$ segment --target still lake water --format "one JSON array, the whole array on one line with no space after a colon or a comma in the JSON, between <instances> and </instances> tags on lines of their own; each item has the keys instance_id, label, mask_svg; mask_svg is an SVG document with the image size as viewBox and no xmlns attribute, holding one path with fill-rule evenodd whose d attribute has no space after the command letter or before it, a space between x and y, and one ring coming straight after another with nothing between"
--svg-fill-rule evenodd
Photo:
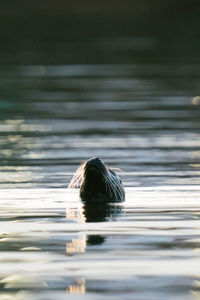
<instances>
[{"instance_id":1,"label":"still lake water","mask_svg":"<svg viewBox=\"0 0 200 300\"><path fill-rule=\"evenodd\" d=\"M81 48L84 55L87 51L86 63L43 64L40 56L40 64L28 63L30 57L39 57L38 52L32 53L12 54L13 64L2 65L0 71L1 100L0 105L0 257L0 299L131 299L174 299L200 299L200 223L199 219L200 179L200 100L198 96L200 71L199 62L195 57L181 57L177 54L167 56L159 47L159 40L155 37L114 37L110 39L92 39L82 42L69 42L67 56L78 58ZM126 201L121 205L114 205L94 210L83 206L79 199L77 190L67 190L67 186L75 170L81 162L93 156L98 156L111 166L118 168L126 189ZM8 63L11 53L1 53ZM57 49L59 58L65 54Z\"/></svg>"}]
</instances>

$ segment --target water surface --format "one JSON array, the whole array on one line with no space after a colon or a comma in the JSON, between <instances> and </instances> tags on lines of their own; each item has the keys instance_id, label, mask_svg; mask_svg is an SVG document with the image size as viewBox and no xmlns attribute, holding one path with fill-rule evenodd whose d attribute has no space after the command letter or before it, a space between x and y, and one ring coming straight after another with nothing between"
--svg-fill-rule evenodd
<instances>
[{"instance_id":1,"label":"water surface","mask_svg":"<svg viewBox=\"0 0 200 300\"><path fill-rule=\"evenodd\" d=\"M96 222L91 217L89 210L84 208L78 197L77 190L68 191L64 189L25 189L1 190L1 219L0 223L1 263L0 274L1 290L0 295L1 299L65 299L72 295L77 299L100 299L103 295L104 299L121 299L122 295L126 299L199 299L199 269L200 265L199 252L199 232L200 228L199 217L199 202L200 190L196 187L181 187L177 186L169 187L164 186L156 188L126 188L126 194L127 198L125 204L110 206L101 214L96 207L96 213L93 210L93 216L96 214Z\"/></svg>"},{"instance_id":2,"label":"water surface","mask_svg":"<svg viewBox=\"0 0 200 300\"><path fill-rule=\"evenodd\" d=\"M36 23L25 14L15 15L19 11L18 3L10 21L0 34L0 249L0 300L19 299L102 299L153 300L157 299L190 300L199 299L200 241L199 205L200 191L199 185L200 163L200 109L199 85L200 79L199 40L199 12L190 4L183 14L178 6L168 1L161 12L155 1L151 6L144 6L148 11L144 14L134 9L122 16L105 15L99 17L97 11L94 16L58 17L61 7L56 10L56 21L52 16L40 14ZM120 205L84 206L79 199L78 190L67 190L67 186L74 172L81 162L93 156L100 157L105 163L117 168L126 189L126 201ZM8 22L2 9L2 25ZM26 26L19 26L26 18ZM12 27L16 20L15 28L14 33Z\"/></svg>"}]
</instances>

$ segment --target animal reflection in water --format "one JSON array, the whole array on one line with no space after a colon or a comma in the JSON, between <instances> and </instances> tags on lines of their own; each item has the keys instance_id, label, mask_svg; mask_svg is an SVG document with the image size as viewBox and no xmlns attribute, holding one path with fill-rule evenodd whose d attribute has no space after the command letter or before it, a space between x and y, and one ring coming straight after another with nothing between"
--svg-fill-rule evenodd
<instances>
[{"instance_id":1,"label":"animal reflection in water","mask_svg":"<svg viewBox=\"0 0 200 300\"><path fill-rule=\"evenodd\" d=\"M122 214L122 209L123 207L119 204L109 204L105 203L102 205L98 205L85 203L81 208L66 208L66 217L68 220L72 220L77 223L87 223L92 222L94 223L99 222L103 222L110 221L108 222L116 221L118 217ZM80 232L76 238L68 241L66 245L66 251L68 254L79 253L85 253L87 246L91 245L95 245L102 244L106 240L106 236L98 234L93 235L82 233Z\"/></svg>"},{"instance_id":2,"label":"animal reflection in water","mask_svg":"<svg viewBox=\"0 0 200 300\"><path fill-rule=\"evenodd\" d=\"M99 222L110 221L111 219L115 220L118 215L119 217L122 211L122 206L118 205L114 205L106 203L101 204L97 204L85 202L84 205L84 211L86 222ZM87 244L89 245L93 245L102 244L105 240L106 238L100 235L89 235L87 240Z\"/></svg>"},{"instance_id":3,"label":"animal reflection in water","mask_svg":"<svg viewBox=\"0 0 200 300\"><path fill-rule=\"evenodd\" d=\"M125 193L123 185L121 180L117 174L115 173L113 169L107 166L98 158L92 158L87 161L80 165L80 166L75 173L69 185L69 188L76 188L80 187L80 197L84 203L107 203L123 202L125 199Z\"/></svg>"},{"instance_id":4,"label":"animal reflection in water","mask_svg":"<svg viewBox=\"0 0 200 300\"><path fill-rule=\"evenodd\" d=\"M92 158L85 162L78 168L73 177L69 185L69 188L76 188L80 187L80 197L84 205L84 214L86 222L102 222L120 215L121 211L121 205L112 205L112 203L119 203L125 201L125 193L123 185L119 177L114 171L114 170L108 167L98 158ZM87 245L92 245L103 244L105 237L98 235L89 235L87 241Z\"/></svg>"}]
</instances>

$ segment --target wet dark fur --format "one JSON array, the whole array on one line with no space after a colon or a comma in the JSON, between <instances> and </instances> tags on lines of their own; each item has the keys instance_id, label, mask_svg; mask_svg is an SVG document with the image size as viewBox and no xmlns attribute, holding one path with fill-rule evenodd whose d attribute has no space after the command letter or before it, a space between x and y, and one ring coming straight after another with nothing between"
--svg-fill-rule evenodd
<instances>
[{"instance_id":1,"label":"wet dark fur","mask_svg":"<svg viewBox=\"0 0 200 300\"><path fill-rule=\"evenodd\" d=\"M80 186L80 195L81 199L85 202L99 202L97 201L106 202L123 202L125 199L125 193L123 185L119 177L112 169L108 167L98 158L92 158L85 162L78 168L73 177L69 185L69 188L75 188Z\"/></svg>"}]
</instances>

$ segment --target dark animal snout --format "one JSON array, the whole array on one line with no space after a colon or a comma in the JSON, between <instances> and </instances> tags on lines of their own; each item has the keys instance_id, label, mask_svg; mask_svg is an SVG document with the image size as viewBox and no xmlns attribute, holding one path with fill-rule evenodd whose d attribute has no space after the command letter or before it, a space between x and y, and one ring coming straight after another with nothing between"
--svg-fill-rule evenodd
<instances>
[{"instance_id":1,"label":"dark animal snout","mask_svg":"<svg viewBox=\"0 0 200 300\"><path fill-rule=\"evenodd\" d=\"M90 167L98 167L102 165L103 164L101 160L102 159L100 159L96 157L94 158L90 158L92 159L88 160L86 164L87 168Z\"/></svg>"}]
</instances>

